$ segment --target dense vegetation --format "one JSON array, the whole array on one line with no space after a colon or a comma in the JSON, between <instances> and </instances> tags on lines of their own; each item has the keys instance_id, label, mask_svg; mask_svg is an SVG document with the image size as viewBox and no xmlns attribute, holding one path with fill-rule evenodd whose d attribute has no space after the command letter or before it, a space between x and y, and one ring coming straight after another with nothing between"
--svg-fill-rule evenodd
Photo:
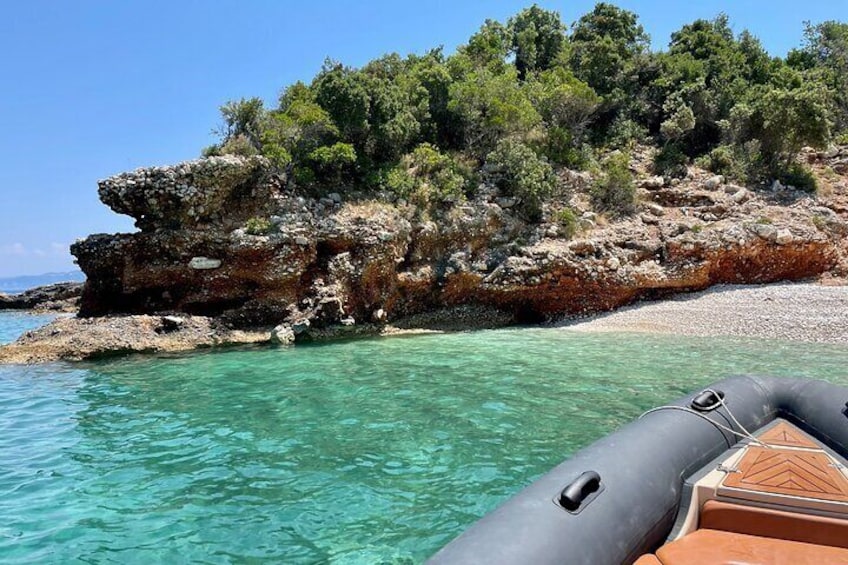
<instances>
[{"instance_id":1,"label":"dense vegetation","mask_svg":"<svg viewBox=\"0 0 848 565\"><path fill-rule=\"evenodd\" d=\"M316 193L332 190L390 191L422 208L453 202L471 194L482 177L518 199L528 219L538 219L543 199L556 192L556 168L597 168L602 172L591 193L598 209L627 214L632 208L634 190L625 154L638 143L656 145L655 173L682 177L691 162L745 183L778 178L797 186L810 186L802 166L794 159L802 145L822 147L837 136L848 137L848 24L831 21L806 27L804 44L783 58L770 56L748 30L734 35L726 16L692 22L672 34L667 50L654 53L636 14L602 2L567 29L557 13L533 5L503 23L489 20L451 56L438 47L422 55L385 55L356 70L329 59L310 84L297 83L284 89L275 108L266 108L258 97L230 102L222 107L221 142L205 150L205 154L263 154L298 188Z\"/></svg>"}]
</instances>

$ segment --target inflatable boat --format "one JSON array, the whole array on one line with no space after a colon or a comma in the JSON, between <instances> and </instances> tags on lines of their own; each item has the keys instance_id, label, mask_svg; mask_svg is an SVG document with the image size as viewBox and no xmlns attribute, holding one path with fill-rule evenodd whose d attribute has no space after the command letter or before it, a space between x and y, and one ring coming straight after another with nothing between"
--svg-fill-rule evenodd
<instances>
[{"instance_id":1,"label":"inflatable boat","mask_svg":"<svg viewBox=\"0 0 848 565\"><path fill-rule=\"evenodd\" d=\"M648 411L642 417L575 454L469 528L430 559L429 564L611 564L663 565L738 564L848 564L848 388L820 381L746 376L727 379L671 404Z\"/></svg>"}]
</instances>

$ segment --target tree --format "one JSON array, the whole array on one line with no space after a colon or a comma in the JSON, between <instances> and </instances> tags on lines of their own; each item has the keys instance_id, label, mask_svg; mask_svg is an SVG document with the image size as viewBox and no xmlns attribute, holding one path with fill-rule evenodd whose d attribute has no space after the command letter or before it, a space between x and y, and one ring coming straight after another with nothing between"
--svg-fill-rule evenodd
<instances>
[{"instance_id":1,"label":"tree","mask_svg":"<svg viewBox=\"0 0 848 565\"><path fill-rule=\"evenodd\" d=\"M834 120L837 131L843 131L848 128L848 23L833 21L827 21L816 25L805 22L805 42L801 49L791 51L787 57L787 62L794 68L805 71L807 79L824 84L830 88L834 105Z\"/></svg>"},{"instance_id":2,"label":"tree","mask_svg":"<svg viewBox=\"0 0 848 565\"><path fill-rule=\"evenodd\" d=\"M575 77L571 72L561 66L536 74L526 85L531 101L543 119L547 136L547 144L546 153L552 161L570 166L579 166L581 161L580 148L584 140L586 130L601 100L589 86Z\"/></svg>"},{"instance_id":3,"label":"tree","mask_svg":"<svg viewBox=\"0 0 848 565\"><path fill-rule=\"evenodd\" d=\"M653 83L651 96L655 107L664 109L659 116L660 133L667 140L676 119L687 117L676 112L687 106L695 116L695 124L675 140L679 148L692 156L700 155L715 147L721 140L722 123L729 118L732 108L746 97L751 89L758 85L768 84L779 70L780 64L773 62L757 39L747 31L743 31L737 39L734 35L726 15L722 14L712 20L699 19L673 33L668 52L660 56L661 71Z\"/></svg>"},{"instance_id":4,"label":"tree","mask_svg":"<svg viewBox=\"0 0 848 565\"><path fill-rule=\"evenodd\" d=\"M342 138L359 146L363 146L367 137L369 128L368 119L370 108L370 98L364 74L327 59L319 73L313 81L311 88L315 94L315 100L329 115L338 129Z\"/></svg>"},{"instance_id":5,"label":"tree","mask_svg":"<svg viewBox=\"0 0 848 565\"><path fill-rule=\"evenodd\" d=\"M529 73L546 70L552 67L562 51L565 40L564 27L557 12L542 9L535 4L509 19L507 27L511 42L511 48L515 55L515 63L519 80L525 80Z\"/></svg>"},{"instance_id":6,"label":"tree","mask_svg":"<svg viewBox=\"0 0 848 565\"><path fill-rule=\"evenodd\" d=\"M505 61L511 47L510 37L507 28L497 21L487 19L479 31L470 38L468 44L459 48L460 55L466 56L475 68L488 68L496 73L502 71L505 65Z\"/></svg>"},{"instance_id":7,"label":"tree","mask_svg":"<svg viewBox=\"0 0 848 565\"><path fill-rule=\"evenodd\" d=\"M570 64L576 76L588 84L601 96L608 97L618 89L626 88L629 73L638 57L648 51L649 37L638 22L638 16L634 13L600 1L591 12L583 16L572 26Z\"/></svg>"},{"instance_id":8,"label":"tree","mask_svg":"<svg viewBox=\"0 0 848 565\"><path fill-rule=\"evenodd\" d=\"M450 87L453 79L447 66L441 48L432 50L422 57L411 55L409 59L409 76L425 92L426 108L426 118L419 119L421 126L421 137L426 141L445 147L459 147L461 140L461 132L456 125L456 121L448 108Z\"/></svg>"},{"instance_id":9,"label":"tree","mask_svg":"<svg viewBox=\"0 0 848 565\"><path fill-rule=\"evenodd\" d=\"M332 145L338 138L339 132L328 113L308 96L299 96L286 101L282 109L269 113L261 137L263 155L269 158L280 169L287 168L290 162L300 163L314 150L323 145Z\"/></svg>"},{"instance_id":10,"label":"tree","mask_svg":"<svg viewBox=\"0 0 848 565\"><path fill-rule=\"evenodd\" d=\"M825 147L830 137L830 124L827 93L814 84L802 83L794 87L786 88L769 87L760 89L752 94L749 101L735 108L731 121L731 134L737 145L752 140L758 140L766 165L772 174L780 173L790 168L798 152L804 146Z\"/></svg>"},{"instance_id":11,"label":"tree","mask_svg":"<svg viewBox=\"0 0 848 565\"><path fill-rule=\"evenodd\" d=\"M453 84L450 89L450 99L448 107L460 121L463 135L464 145L471 153L481 158L491 151L500 139L507 136L524 134L540 123L541 118L517 80L516 71L512 69L506 71L502 74L496 75L484 68L474 72L464 80Z\"/></svg>"}]
</instances>

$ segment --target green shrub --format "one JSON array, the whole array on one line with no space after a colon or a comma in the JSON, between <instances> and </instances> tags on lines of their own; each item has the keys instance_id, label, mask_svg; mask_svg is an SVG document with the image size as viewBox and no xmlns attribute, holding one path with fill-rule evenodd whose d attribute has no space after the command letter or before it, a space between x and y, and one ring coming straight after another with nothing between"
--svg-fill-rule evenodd
<instances>
[{"instance_id":1,"label":"green shrub","mask_svg":"<svg viewBox=\"0 0 848 565\"><path fill-rule=\"evenodd\" d=\"M844 131L835 135L833 139L833 143L837 145L844 145L848 144L848 131Z\"/></svg>"},{"instance_id":2,"label":"green shrub","mask_svg":"<svg viewBox=\"0 0 848 565\"><path fill-rule=\"evenodd\" d=\"M246 135L237 135L232 137L220 147L220 154L225 155L236 155L248 157L258 154L258 151L256 147Z\"/></svg>"},{"instance_id":3,"label":"green shrub","mask_svg":"<svg viewBox=\"0 0 848 565\"><path fill-rule=\"evenodd\" d=\"M607 158L603 165L603 173L595 182L590 191L593 204L597 209L616 215L627 215L635 212L636 204L636 191L632 174L629 168L629 157L619 151Z\"/></svg>"},{"instance_id":4,"label":"green shrub","mask_svg":"<svg viewBox=\"0 0 848 565\"><path fill-rule=\"evenodd\" d=\"M792 163L787 169L780 172L777 177L784 186L792 186L799 190L810 193L815 193L818 187L816 179L810 169L799 163Z\"/></svg>"},{"instance_id":5,"label":"green shrub","mask_svg":"<svg viewBox=\"0 0 848 565\"><path fill-rule=\"evenodd\" d=\"M654 159L654 172L665 177L682 178L686 176L687 170L688 157L680 148L677 144L668 144L661 149L656 155Z\"/></svg>"},{"instance_id":6,"label":"green shrub","mask_svg":"<svg viewBox=\"0 0 848 565\"><path fill-rule=\"evenodd\" d=\"M412 152L404 156L398 165L390 169L385 175L383 182L384 186L399 196L409 200L422 209L434 204L460 200L465 196L471 174L469 170L452 157L441 152L432 145L426 143L420 145Z\"/></svg>"},{"instance_id":7,"label":"green shrub","mask_svg":"<svg viewBox=\"0 0 848 565\"><path fill-rule=\"evenodd\" d=\"M204 157L221 156L221 148L219 144L213 144L203 148L201 152L201 156Z\"/></svg>"},{"instance_id":8,"label":"green shrub","mask_svg":"<svg viewBox=\"0 0 848 565\"><path fill-rule=\"evenodd\" d=\"M559 210L555 216L556 221L560 228L564 237L570 239L576 234L579 229L579 219L571 208L566 207Z\"/></svg>"},{"instance_id":9,"label":"green shrub","mask_svg":"<svg viewBox=\"0 0 848 565\"><path fill-rule=\"evenodd\" d=\"M746 183L758 181L764 175L764 164L759 149L759 142L754 140L741 145L720 145L708 153L696 159L695 163L700 167L735 181Z\"/></svg>"},{"instance_id":10,"label":"green shrub","mask_svg":"<svg viewBox=\"0 0 848 565\"><path fill-rule=\"evenodd\" d=\"M631 148L634 144L643 142L647 139L648 131L646 128L635 121L630 119L617 119L611 126L607 134L609 146L613 148Z\"/></svg>"},{"instance_id":11,"label":"green shrub","mask_svg":"<svg viewBox=\"0 0 848 565\"><path fill-rule=\"evenodd\" d=\"M520 201L520 209L530 221L538 221L542 215L542 201L552 195L556 186L556 176L552 168L545 158L541 158L524 143L509 138L499 142L495 150L487 156L485 168L490 179L504 195L517 197Z\"/></svg>"},{"instance_id":12,"label":"green shrub","mask_svg":"<svg viewBox=\"0 0 848 565\"><path fill-rule=\"evenodd\" d=\"M271 229L271 224L268 219L259 217L255 217L248 219L245 225L245 232L250 235L263 235L268 233Z\"/></svg>"},{"instance_id":13,"label":"green shrub","mask_svg":"<svg viewBox=\"0 0 848 565\"><path fill-rule=\"evenodd\" d=\"M554 127L547 129L547 134L541 147L541 151L546 155L550 162L567 167L571 169L583 170L587 167L589 160L589 152L585 146L579 146L575 145L574 138L571 132L563 128Z\"/></svg>"},{"instance_id":14,"label":"green shrub","mask_svg":"<svg viewBox=\"0 0 848 565\"><path fill-rule=\"evenodd\" d=\"M300 167L294 177L300 181L309 184L317 182L324 186L343 183L349 181L353 174L357 160L357 156L353 145L345 143L336 143L328 146L321 146L309 153L306 166Z\"/></svg>"}]
</instances>

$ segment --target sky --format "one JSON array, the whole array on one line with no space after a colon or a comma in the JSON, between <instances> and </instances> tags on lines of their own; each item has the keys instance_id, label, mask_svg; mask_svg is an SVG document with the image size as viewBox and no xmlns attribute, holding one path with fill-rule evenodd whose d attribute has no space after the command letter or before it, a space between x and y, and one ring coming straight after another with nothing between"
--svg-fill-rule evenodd
<instances>
[{"instance_id":1,"label":"sky","mask_svg":"<svg viewBox=\"0 0 848 565\"><path fill-rule=\"evenodd\" d=\"M327 56L356 67L387 52L420 53L442 44L448 54L475 32L486 18L504 21L532 1L390 0L368 1L313 0L309 2L276 0L73 0L7 0L0 21L0 202L0 277L74 269L68 246L76 239L91 234L133 231L132 219L114 213L98 201L96 180L137 167L168 164L197 157L201 148L216 141L210 130L219 123L218 107L228 100L257 95L274 104L282 87L298 80L310 81ZM773 55L783 55L802 41L803 21L848 20L848 0L703 0L699 1L621 0L617 5L636 12L657 49L666 47L670 33L694 19L726 12L735 31L750 29ZM538 1L543 8L557 10L568 25L593 7L594 0Z\"/></svg>"}]
</instances>

